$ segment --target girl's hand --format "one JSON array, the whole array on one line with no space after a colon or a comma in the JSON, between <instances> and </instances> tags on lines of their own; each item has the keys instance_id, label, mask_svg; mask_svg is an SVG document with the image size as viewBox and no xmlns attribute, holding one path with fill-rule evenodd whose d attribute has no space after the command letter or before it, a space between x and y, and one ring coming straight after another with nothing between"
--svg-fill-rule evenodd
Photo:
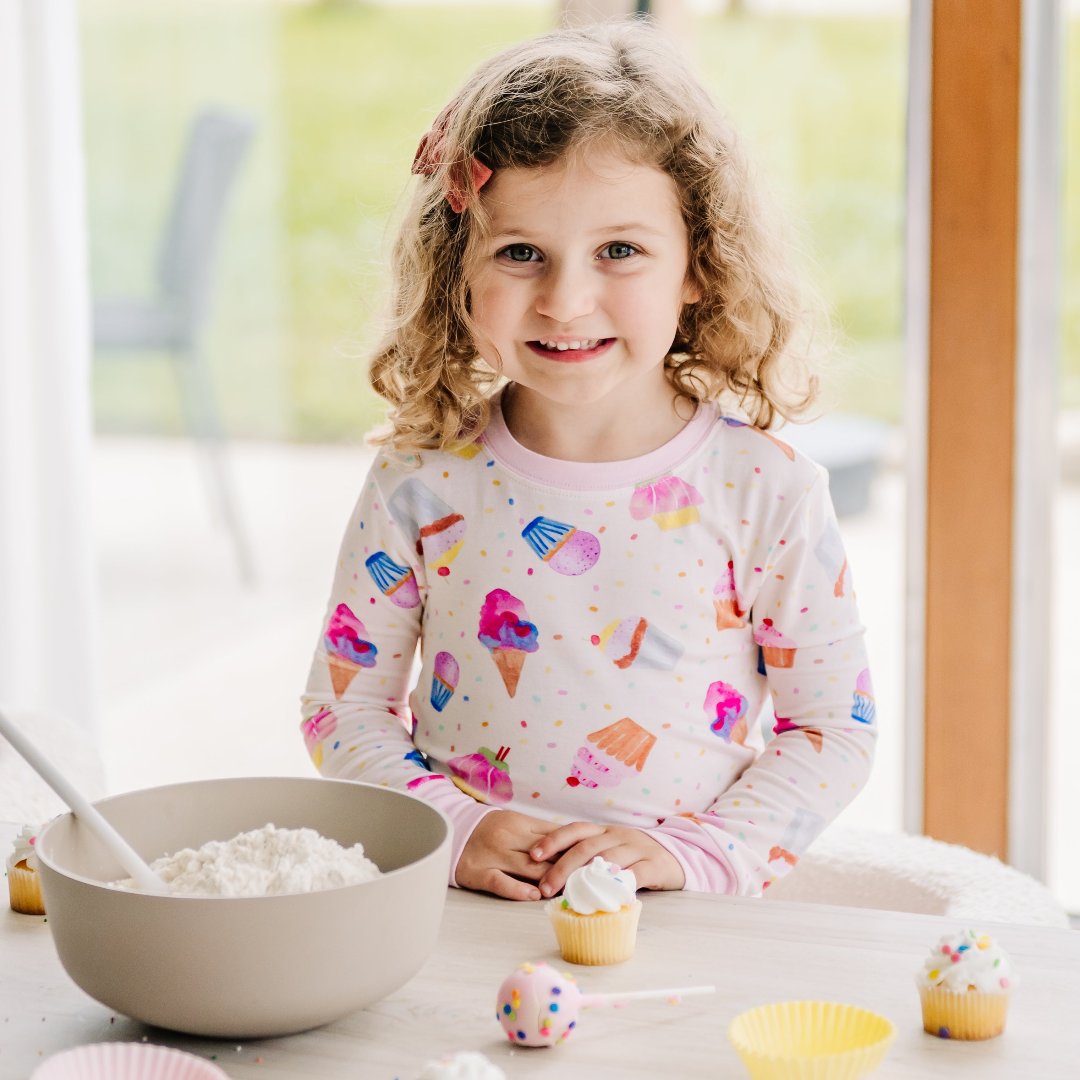
<instances>
[{"instance_id":1,"label":"girl's hand","mask_svg":"<svg viewBox=\"0 0 1080 1080\"><path fill-rule=\"evenodd\" d=\"M514 900L540 900L542 895L535 885L552 867L548 861L531 859L529 851L539 840L558 827L553 823L509 810L498 810L484 815L473 831L460 856L455 873L456 883L462 887Z\"/></svg>"},{"instance_id":2,"label":"girl's hand","mask_svg":"<svg viewBox=\"0 0 1080 1080\"><path fill-rule=\"evenodd\" d=\"M639 888L659 890L679 890L685 884L685 874L677 859L662 845L642 830L625 826L604 826L582 821L555 828L534 844L529 854L537 865L546 865L563 853L540 879L539 887L543 897L552 897L560 891L571 872L589 863L598 854L623 869L632 869Z\"/></svg>"}]
</instances>

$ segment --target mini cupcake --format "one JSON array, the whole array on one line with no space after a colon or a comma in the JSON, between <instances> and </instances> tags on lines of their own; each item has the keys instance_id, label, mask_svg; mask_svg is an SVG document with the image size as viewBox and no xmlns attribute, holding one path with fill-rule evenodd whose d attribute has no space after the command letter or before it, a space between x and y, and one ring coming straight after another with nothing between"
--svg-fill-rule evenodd
<instances>
[{"instance_id":1,"label":"mini cupcake","mask_svg":"<svg viewBox=\"0 0 1080 1080\"><path fill-rule=\"evenodd\" d=\"M1011 989L1014 982L1010 961L1004 951L990 936L969 929L953 935L946 935L932 948L922 971L915 979L921 996L924 1030L942 1038L977 1040L995 1037L1004 1030Z\"/></svg>"},{"instance_id":2,"label":"mini cupcake","mask_svg":"<svg viewBox=\"0 0 1080 1080\"><path fill-rule=\"evenodd\" d=\"M11 908L16 912L33 915L44 915L45 911L34 849L36 838L35 831L29 826L24 826L15 841L14 848L7 858L6 867Z\"/></svg>"},{"instance_id":3,"label":"mini cupcake","mask_svg":"<svg viewBox=\"0 0 1080 1080\"><path fill-rule=\"evenodd\" d=\"M596 965L616 963L629 959L633 954L642 903L636 898L636 880L632 871L621 869L597 855L589 864L574 871L567 880L561 897L548 902L547 908L558 942L562 958L569 963Z\"/></svg>"}]
</instances>

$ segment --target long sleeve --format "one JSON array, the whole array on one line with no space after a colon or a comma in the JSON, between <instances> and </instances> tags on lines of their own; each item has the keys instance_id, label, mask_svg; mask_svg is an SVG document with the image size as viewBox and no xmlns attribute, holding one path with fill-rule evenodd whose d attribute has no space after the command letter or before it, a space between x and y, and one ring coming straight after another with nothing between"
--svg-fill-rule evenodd
<instances>
[{"instance_id":1,"label":"long sleeve","mask_svg":"<svg viewBox=\"0 0 1080 1080\"><path fill-rule=\"evenodd\" d=\"M414 678L414 663L429 590L421 536L405 535L407 527L395 520L380 484L381 476L392 470L385 455L377 457L344 534L326 615L302 701L302 732L312 762L323 775L395 787L420 796L446 814L453 828L450 885L462 850L478 821L493 809L464 793L443 775L430 771L425 755L414 745L409 694Z\"/></svg>"},{"instance_id":2,"label":"long sleeve","mask_svg":"<svg viewBox=\"0 0 1080 1080\"><path fill-rule=\"evenodd\" d=\"M788 872L813 840L863 786L869 773L876 738L873 695L851 579L823 474L798 503L772 549L773 559L761 569L764 579L753 600L750 615L773 705L765 748L733 784L704 812L669 817L650 832L681 861L688 889L754 895ZM720 692L716 695L718 712L737 716L739 709Z\"/></svg>"}]
</instances>

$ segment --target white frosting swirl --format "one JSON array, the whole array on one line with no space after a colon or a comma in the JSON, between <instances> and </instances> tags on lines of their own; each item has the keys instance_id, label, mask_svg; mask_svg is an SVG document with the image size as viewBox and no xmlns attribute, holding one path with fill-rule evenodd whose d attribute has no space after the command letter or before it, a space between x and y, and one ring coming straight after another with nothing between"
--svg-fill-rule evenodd
<instances>
[{"instance_id":1,"label":"white frosting swirl","mask_svg":"<svg viewBox=\"0 0 1080 1080\"><path fill-rule=\"evenodd\" d=\"M956 992L973 990L985 993L1007 993L1016 982L1009 958L1003 949L988 935L970 929L942 937L926 958L923 970L915 977L921 986L934 987Z\"/></svg>"},{"instance_id":2,"label":"white frosting swirl","mask_svg":"<svg viewBox=\"0 0 1080 1080\"><path fill-rule=\"evenodd\" d=\"M445 1057L437 1061L428 1061L420 1075L419 1080L506 1080L505 1073L491 1062L481 1053L474 1051L462 1051L451 1057Z\"/></svg>"},{"instance_id":3,"label":"white frosting swirl","mask_svg":"<svg viewBox=\"0 0 1080 1080\"><path fill-rule=\"evenodd\" d=\"M636 880L632 870L622 870L601 856L595 856L589 864L572 872L565 884L563 892L564 906L579 914L586 915L598 912L618 912L622 907L632 905L636 898Z\"/></svg>"},{"instance_id":4,"label":"white frosting swirl","mask_svg":"<svg viewBox=\"0 0 1080 1080\"><path fill-rule=\"evenodd\" d=\"M25 859L29 869L37 871L38 867L38 861L34 852L33 843L36 839L37 830L30 826L24 825L15 840L13 849L7 860L8 867L12 868Z\"/></svg>"}]
</instances>

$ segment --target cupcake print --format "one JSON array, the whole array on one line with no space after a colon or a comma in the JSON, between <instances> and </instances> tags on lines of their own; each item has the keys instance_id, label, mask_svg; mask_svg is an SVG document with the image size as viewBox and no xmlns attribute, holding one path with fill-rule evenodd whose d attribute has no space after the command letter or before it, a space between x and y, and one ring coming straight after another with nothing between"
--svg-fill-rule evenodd
<instances>
[{"instance_id":1,"label":"cupcake print","mask_svg":"<svg viewBox=\"0 0 1080 1080\"><path fill-rule=\"evenodd\" d=\"M420 598L417 583L411 568L395 563L385 551L379 551L365 560L365 565L377 588L398 607L409 609L419 606Z\"/></svg>"},{"instance_id":2,"label":"cupcake print","mask_svg":"<svg viewBox=\"0 0 1080 1080\"><path fill-rule=\"evenodd\" d=\"M845 594L844 581L847 570L847 562L838 526L834 520L830 520L815 547L815 555L819 563L825 571L833 585L833 595L837 598L842 598Z\"/></svg>"},{"instance_id":3,"label":"cupcake print","mask_svg":"<svg viewBox=\"0 0 1080 1080\"><path fill-rule=\"evenodd\" d=\"M745 612L740 606L734 576L734 562L729 559L725 571L717 581L713 591L713 600L716 617L716 629L721 630L745 627Z\"/></svg>"},{"instance_id":4,"label":"cupcake print","mask_svg":"<svg viewBox=\"0 0 1080 1080\"><path fill-rule=\"evenodd\" d=\"M340 699L360 668L375 667L378 648L366 638L367 632L363 624L345 603L339 603L330 618L324 636L324 644L328 654L328 665L335 696Z\"/></svg>"},{"instance_id":5,"label":"cupcake print","mask_svg":"<svg viewBox=\"0 0 1080 1080\"><path fill-rule=\"evenodd\" d=\"M703 706L706 715L709 719L712 732L720 736L725 743L735 743L744 746L747 733L746 715L748 708L748 700L734 687L722 681L714 681L708 688Z\"/></svg>"},{"instance_id":6,"label":"cupcake print","mask_svg":"<svg viewBox=\"0 0 1080 1080\"><path fill-rule=\"evenodd\" d=\"M637 520L651 519L663 530L677 529L700 521L699 507L703 502L702 496L692 485L676 476L666 476L652 483L642 485L636 488L631 498L630 509L631 516Z\"/></svg>"},{"instance_id":7,"label":"cupcake print","mask_svg":"<svg viewBox=\"0 0 1080 1080\"><path fill-rule=\"evenodd\" d=\"M439 712L443 711L453 695L459 680L459 666L454 656L447 651L441 651L435 656L431 690L431 702L434 709Z\"/></svg>"},{"instance_id":8,"label":"cupcake print","mask_svg":"<svg viewBox=\"0 0 1080 1080\"><path fill-rule=\"evenodd\" d=\"M614 769L611 765L605 764L586 746L580 746L575 754L570 774L565 780L569 787L583 787L589 789L605 788L617 786L622 780L622 774Z\"/></svg>"},{"instance_id":9,"label":"cupcake print","mask_svg":"<svg viewBox=\"0 0 1080 1080\"><path fill-rule=\"evenodd\" d=\"M650 624L642 617L631 617L609 623L593 640L618 668L625 669L633 665L660 670L672 670L684 652L683 646L677 641Z\"/></svg>"},{"instance_id":10,"label":"cupcake print","mask_svg":"<svg viewBox=\"0 0 1080 1080\"><path fill-rule=\"evenodd\" d=\"M499 671L509 696L514 697L523 667L525 656L538 650L538 628L530 622L522 601L504 589L495 589L488 593L480 613L478 639L488 650Z\"/></svg>"},{"instance_id":11,"label":"cupcake print","mask_svg":"<svg viewBox=\"0 0 1080 1080\"><path fill-rule=\"evenodd\" d=\"M796 646L786 639L775 627L771 618L764 618L754 632L754 641L762 648L764 663L770 667L787 669L793 667L797 650Z\"/></svg>"},{"instance_id":12,"label":"cupcake print","mask_svg":"<svg viewBox=\"0 0 1080 1080\"><path fill-rule=\"evenodd\" d=\"M489 804L510 802L513 796L513 789L506 760L510 751L509 747L502 746L497 753L483 746L476 752L451 759L448 763L454 784L478 801Z\"/></svg>"},{"instance_id":13,"label":"cupcake print","mask_svg":"<svg viewBox=\"0 0 1080 1080\"><path fill-rule=\"evenodd\" d=\"M306 748L313 763L317 769L321 768L323 757L323 741L336 730L337 724L336 717L328 708L321 708L314 715L302 723L301 728Z\"/></svg>"},{"instance_id":14,"label":"cupcake print","mask_svg":"<svg viewBox=\"0 0 1080 1080\"><path fill-rule=\"evenodd\" d=\"M463 516L455 512L416 478L409 478L397 487L388 501L390 513L407 536L415 543L417 552L429 569L441 575L449 574L449 566L457 557L464 543L466 528Z\"/></svg>"},{"instance_id":15,"label":"cupcake print","mask_svg":"<svg viewBox=\"0 0 1080 1080\"><path fill-rule=\"evenodd\" d=\"M876 707L870 673L869 669L863 669L858 676L853 697L852 718L862 723L871 724L875 721Z\"/></svg>"},{"instance_id":16,"label":"cupcake print","mask_svg":"<svg viewBox=\"0 0 1080 1080\"><path fill-rule=\"evenodd\" d=\"M527 525L521 534L533 551L555 571L565 576L578 576L593 568L600 555L600 545L597 537L588 532L543 516L538 516Z\"/></svg>"},{"instance_id":17,"label":"cupcake print","mask_svg":"<svg viewBox=\"0 0 1080 1080\"><path fill-rule=\"evenodd\" d=\"M598 758L610 767L610 761L616 762L629 770L642 771L649 755L657 740L655 736L627 716L618 721L588 735L587 740L606 756Z\"/></svg>"}]
</instances>

